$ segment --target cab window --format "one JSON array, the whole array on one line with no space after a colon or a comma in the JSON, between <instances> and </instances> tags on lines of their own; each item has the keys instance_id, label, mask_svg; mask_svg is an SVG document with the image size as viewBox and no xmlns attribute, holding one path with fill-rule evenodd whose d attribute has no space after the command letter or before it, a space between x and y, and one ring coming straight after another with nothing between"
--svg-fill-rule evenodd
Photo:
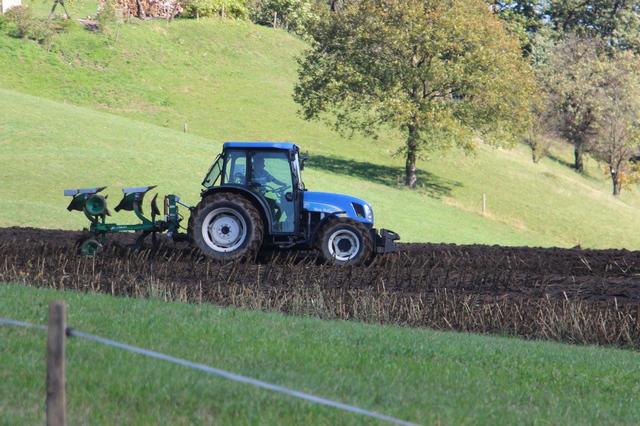
<instances>
[{"instance_id":1,"label":"cab window","mask_svg":"<svg viewBox=\"0 0 640 426\"><path fill-rule=\"evenodd\" d=\"M293 183L291 166L286 152L256 152L251 157L251 179L250 186L253 191L263 197L268 204L272 220L272 233L293 233L295 229L295 205L293 201Z\"/></svg>"},{"instance_id":2,"label":"cab window","mask_svg":"<svg viewBox=\"0 0 640 426\"><path fill-rule=\"evenodd\" d=\"M247 170L246 163L246 151L228 151L226 158L226 168L224 178L224 183L229 184L245 185L246 183Z\"/></svg>"}]
</instances>

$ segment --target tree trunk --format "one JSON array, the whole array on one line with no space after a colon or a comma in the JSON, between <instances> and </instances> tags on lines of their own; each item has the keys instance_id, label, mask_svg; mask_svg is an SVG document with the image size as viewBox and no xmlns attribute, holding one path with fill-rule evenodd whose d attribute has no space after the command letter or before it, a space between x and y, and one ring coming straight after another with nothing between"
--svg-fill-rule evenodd
<instances>
[{"instance_id":1,"label":"tree trunk","mask_svg":"<svg viewBox=\"0 0 640 426\"><path fill-rule=\"evenodd\" d=\"M417 181L416 166L417 150L418 146L417 137L417 132L415 126L410 126L409 131L407 142L406 164L405 169L405 185L411 188L415 188Z\"/></svg>"},{"instance_id":2,"label":"tree trunk","mask_svg":"<svg viewBox=\"0 0 640 426\"><path fill-rule=\"evenodd\" d=\"M584 152L584 144L583 142L579 142L575 144L574 153L574 167L577 171L581 173L584 172L584 164L583 160Z\"/></svg>"},{"instance_id":3,"label":"tree trunk","mask_svg":"<svg viewBox=\"0 0 640 426\"><path fill-rule=\"evenodd\" d=\"M613 195L617 197L620 193L621 189L621 181L619 173L615 170L611 169L610 173L611 173L612 184L613 190Z\"/></svg>"}]
</instances>

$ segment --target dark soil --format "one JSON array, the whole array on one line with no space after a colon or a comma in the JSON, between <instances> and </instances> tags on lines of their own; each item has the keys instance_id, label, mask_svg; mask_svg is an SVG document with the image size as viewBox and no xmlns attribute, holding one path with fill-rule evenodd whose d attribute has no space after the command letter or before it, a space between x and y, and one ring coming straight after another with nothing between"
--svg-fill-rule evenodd
<instances>
[{"instance_id":1,"label":"dark soil","mask_svg":"<svg viewBox=\"0 0 640 426\"><path fill-rule=\"evenodd\" d=\"M379 257L371 265L363 267L335 267L318 264L314 253L279 252L262 254L256 262L219 265L205 258L187 245L165 241L155 250L134 251L128 247L134 237L118 235L97 258L84 258L77 254L77 241L87 236L81 232L19 228L0 229L0 281L16 281L33 285L110 293L116 295L150 296L190 302L202 302L338 318L480 332L493 332L582 343L596 343L640 347L640 253L623 250L599 250L520 248L473 245L462 246L445 244L403 244L399 252Z\"/></svg>"}]
</instances>

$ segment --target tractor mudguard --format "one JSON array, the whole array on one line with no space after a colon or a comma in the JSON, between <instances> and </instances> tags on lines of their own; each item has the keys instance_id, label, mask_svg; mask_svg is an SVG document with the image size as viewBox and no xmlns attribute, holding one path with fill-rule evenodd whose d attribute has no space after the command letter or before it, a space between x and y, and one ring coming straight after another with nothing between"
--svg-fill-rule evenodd
<instances>
[{"instance_id":1,"label":"tractor mudguard","mask_svg":"<svg viewBox=\"0 0 640 426\"><path fill-rule=\"evenodd\" d=\"M238 193L245 196L254 203L259 210L264 221L265 221L266 229L271 230L272 228L272 220L269 207L265 201L249 190L242 186L229 184L219 186L202 191L201 198L205 198L206 196L218 193L229 192Z\"/></svg>"}]
</instances>

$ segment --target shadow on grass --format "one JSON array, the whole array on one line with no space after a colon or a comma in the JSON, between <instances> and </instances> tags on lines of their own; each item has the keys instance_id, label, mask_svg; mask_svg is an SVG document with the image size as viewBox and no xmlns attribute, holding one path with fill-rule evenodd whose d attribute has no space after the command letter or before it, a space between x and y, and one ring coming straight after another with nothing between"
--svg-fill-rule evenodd
<instances>
[{"instance_id":1,"label":"shadow on grass","mask_svg":"<svg viewBox=\"0 0 640 426\"><path fill-rule=\"evenodd\" d=\"M585 170L581 172L577 171L574 166L574 162L567 161L559 157L552 153L548 153L547 158L556 163L567 168L585 179L595 182L601 181L601 174L598 167L595 168L595 172L593 167L586 167L589 165L585 164ZM588 157L585 157L585 162L587 164Z\"/></svg>"},{"instance_id":2,"label":"shadow on grass","mask_svg":"<svg viewBox=\"0 0 640 426\"><path fill-rule=\"evenodd\" d=\"M402 187L404 180L404 169L401 167L394 167L353 160L348 160L334 157L319 155L311 155L306 165L311 168L315 168L342 175L356 177L376 183L392 187ZM450 194L453 188L463 186L460 182L445 179L430 173L423 170L417 170L418 186L418 190L434 198L439 198Z\"/></svg>"},{"instance_id":3,"label":"shadow on grass","mask_svg":"<svg viewBox=\"0 0 640 426\"><path fill-rule=\"evenodd\" d=\"M549 151L546 155L549 159L561 165L569 168L575 171L574 164L563 159L550 152Z\"/></svg>"}]
</instances>

